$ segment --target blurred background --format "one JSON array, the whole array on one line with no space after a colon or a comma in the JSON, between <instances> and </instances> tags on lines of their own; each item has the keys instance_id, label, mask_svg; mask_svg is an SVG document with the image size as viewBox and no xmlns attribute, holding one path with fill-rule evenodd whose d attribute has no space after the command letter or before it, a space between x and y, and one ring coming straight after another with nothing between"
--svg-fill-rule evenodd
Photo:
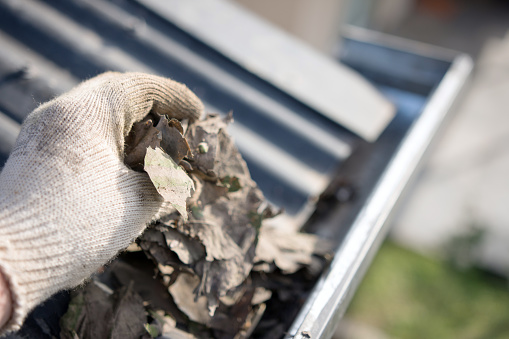
<instances>
[{"instance_id":1,"label":"blurred background","mask_svg":"<svg viewBox=\"0 0 509 339\"><path fill-rule=\"evenodd\" d=\"M436 144L393 222L390 235L375 259L336 334L336 338L509 338L509 293L507 280L509 272L509 18L509 2L500 0L387 0L383 1L365 0L256 0L235 0L242 5L327 54L339 53L341 46L339 37L353 25L404 38L469 54L475 61L474 73L466 91L441 137Z\"/></svg>"}]
</instances>

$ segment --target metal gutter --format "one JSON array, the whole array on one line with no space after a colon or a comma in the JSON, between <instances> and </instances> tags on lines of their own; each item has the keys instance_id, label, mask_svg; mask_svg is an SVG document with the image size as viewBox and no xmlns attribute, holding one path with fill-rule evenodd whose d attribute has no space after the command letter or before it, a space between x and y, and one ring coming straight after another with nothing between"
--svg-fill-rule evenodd
<instances>
[{"instance_id":1,"label":"metal gutter","mask_svg":"<svg viewBox=\"0 0 509 339\"><path fill-rule=\"evenodd\" d=\"M350 300L379 246L388 231L388 218L403 190L410 180L430 143L464 85L473 67L473 61L467 55L460 55L453 62L450 69L430 99L425 109L402 142L366 203L360 212L337 251L329 268L318 282L291 327L286 338L331 338L339 319L345 312Z\"/></svg>"}]
</instances>

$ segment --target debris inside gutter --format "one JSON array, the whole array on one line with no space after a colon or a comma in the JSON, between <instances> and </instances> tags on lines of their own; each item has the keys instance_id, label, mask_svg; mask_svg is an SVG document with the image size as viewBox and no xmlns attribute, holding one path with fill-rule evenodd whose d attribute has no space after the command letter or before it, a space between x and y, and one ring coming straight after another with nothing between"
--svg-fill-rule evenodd
<instances>
[{"instance_id":1,"label":"debris inside gutter","mask_svg":"<svg viewBox=\"0 0 509 339\"><path fill-rule=\"evenodd\" d=\"M298 232L286 222L279 222L284 216L284 211L277 210L268 203L250 175L248 169L227 130L228 125L234 121L231 114L225 117L209 114L205 119L193 122L181 121L150 113L143 121L135 124L126 139L125 164L134 170L147 173L159 193L165 201L158 220L149 226L142 236L115 260L83 287L72 292L69 308L61 320L61 338L277 338L283 335L333 251L331 243L314 235Z\"/></svg>"}]
</instances>

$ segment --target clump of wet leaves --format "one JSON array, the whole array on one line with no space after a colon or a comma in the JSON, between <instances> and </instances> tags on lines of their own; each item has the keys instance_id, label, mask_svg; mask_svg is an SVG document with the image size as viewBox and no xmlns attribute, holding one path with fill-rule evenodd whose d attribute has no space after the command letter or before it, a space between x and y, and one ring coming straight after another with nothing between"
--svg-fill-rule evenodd
<instances>
[{"instance_id":1,"label":"clump of wet leaves","mask_svg":"<svg viewBox=\"0 0 509 339\"><path fill-rule=\"evenodd\" d=\"M283 277L307 268L316 274L325 261L316 258L323 258L330 250L330 244L316 236L278 227L277 219L280 213L267 203L262 193L250 176L248 168L227 131L227 126L232 120L232 116L208 115L205 119L189 123L150 114L146 119L136 124L126 139L125 163L134 170L146 172L165 201L159 220L149 227L137 241L136 251L144 252L154 266L160 299L169 298L172 307L158 307L140 296L132 286L133 279L125 278L126 262L112 264L107 270L117 283L117 288L109 290L98 280L75 292L69 310L62 320L63 337L74 338L120 337L119 332L125 337L210 338L248 338L260 320L274 291L283 296L290 283ZM91 320L99 314L102 326L95 326ZM137 284L150 285L148 280ZM276 278L272 282L269 277L275 274Z\"/></svg>"}]
</instances>

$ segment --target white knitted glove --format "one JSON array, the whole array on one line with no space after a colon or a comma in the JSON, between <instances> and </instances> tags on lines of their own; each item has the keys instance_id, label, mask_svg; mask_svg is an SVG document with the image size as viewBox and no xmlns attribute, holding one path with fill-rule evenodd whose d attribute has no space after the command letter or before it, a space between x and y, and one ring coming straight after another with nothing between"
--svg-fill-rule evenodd
<instances>
[{"instance_id":1,"label":"white knitted glove","mask_svg":"<svg viewBox=\"0 0 509 339\"><path fill-rule=\"evenodd\" d=\"M203 104L186 86L168 79L140 73L106 73L81 84L70 92L42 105L27 117L13 150L0 176L0 268L9 283L13 301L13 315L4 330L17 330L29 311L59 290L77 286L139 236L161 207L162 200L146 174L132 171L123 164L124 139L134 123L142 119L151 110L177 118L199 119L203 111Z\"/></svg>"}]
</instances>

